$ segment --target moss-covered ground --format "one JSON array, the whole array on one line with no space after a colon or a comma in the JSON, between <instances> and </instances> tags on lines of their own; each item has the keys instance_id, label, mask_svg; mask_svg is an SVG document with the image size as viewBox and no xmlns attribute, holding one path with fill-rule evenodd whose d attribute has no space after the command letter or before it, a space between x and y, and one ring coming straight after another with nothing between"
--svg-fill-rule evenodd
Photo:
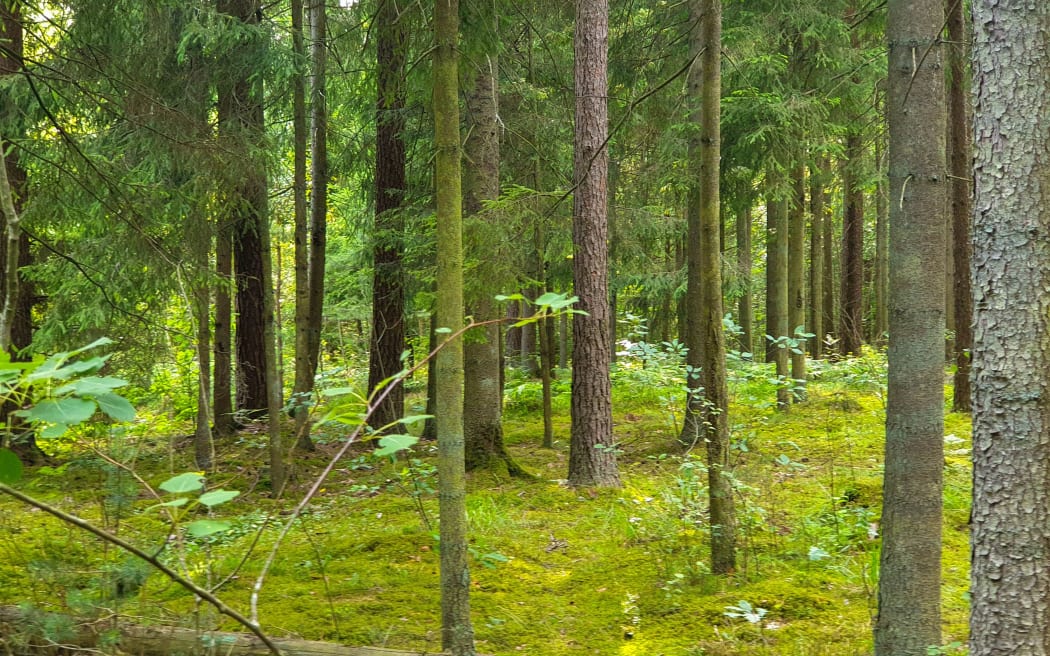
<instances>
[{"instance_id":1,"label":"moss-covered ground","mask_svg":"<svg viewBox=\"0 0 1050 656\"><path fill-rule=\"evenodd\" d=\"M473 551L473 616L479 652L494 654L679 656L705 654L841 656L870 653L872 616L875 612L884 416L883 362L876 356L832 365L815 363L807 400L782 413L773 409L774 386L761 366L736 364L732 376L734 461L739 519L739 568L729 577L713 577L707 570L706 490L702 454L682 454L675 445L682 395L671 367L628 359L615 374L614 411L623 489L579 490L565 487L568 441L567 374L555 388L555 449L543 449L538 383L513 378L508 382L505 431L510 452L536 479L527 481L484 472L471 476L468 505ZM260 593L258 618L269 633L356 644L439 650L437 509L432 446L423 442L394 463L359 450L340 463L311 508L292 530ZM240 497L214 511L234 524L232 530L201 540L170 540L159 510L132 477L84 452L72 452L61 468L30 471L21 488L156 552L166 543L162 557L200 583L213 585L228 578L218 593L236 608L248 609L250 588L287 512L346 432L331 426L318 434L328 444L297 463L296 487L286 501L272 501L265 487L263 436L249 434L219 447L220 465L208 485L241 491ZM77 615L121 613L137 623L170 622L238 630L158 574L150 574L103 543L6 498L0 500L0 602ZM969 420L949 413L947 421L943 594L945 643L965 639L969 478ZM188 445L165 439L128 438L107 446L152 485L190 468ZM62 620L56 615L44 629L61 638Z\"/></svg>"}]
</instances>

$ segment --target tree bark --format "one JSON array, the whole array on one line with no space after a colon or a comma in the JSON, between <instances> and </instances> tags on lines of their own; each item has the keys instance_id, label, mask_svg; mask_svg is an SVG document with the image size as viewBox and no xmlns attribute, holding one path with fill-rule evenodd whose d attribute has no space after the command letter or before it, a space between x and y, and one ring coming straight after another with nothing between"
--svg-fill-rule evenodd
<instances>
[{"instance_id":1,"label":"tree bark","mask_svg":"<svg viewBox=\"0 0 1050 656\"><path fill-rule=\"evenodd\" d=\"M782 384L777 387L777 409L784 410L788 408L791 400L790 390L783 384L790 377L790 363L789 352L782 342L770 341L768 337L778 340L788 334L789 306L788 274L789 226L787 200L771 197L767 198L767 269L772 269L767 274L767 362L771 361L775 363L775 373ZM776 190L778 185L775 181L768 183L771 190ZM769 191L774 194L779 192Z\"/></svg>"},{"instance_id":2,"label":"tree bark","mask_svg":"<svg viewBox=\"0 0 1050 656\"><path fill-rule=\"evenodd\" d=\"M1050 220L1050 161L1046 156L1046 135L1050 133L1050 62L1045 55L1046 34L1050 31L1050 5L1016 0L976 0L973 4L973 88L975 93L973 254L972 263L974 330L973 362L973 480L970 651L971 656L1043 656L1050 651L1050 506L1050 384L1050 243L1046 236Z\"/></svg>"},{"instance_id":3,"label":"tree bark","mask_svg":"<svg viewBox=\"0 0 1050 656\"><path fill-rule=\"evenodd\" d=\"M310 390L319 365L321 334L322 330L327 237L328 191L329 179L327 145L328 118L326 97L327 77L327 13L325 0L312 0L309 10L311 41L310 53L311 65L310 102L311 128L311 172L309 275L309 311L307 325L307 362ZM299 447L310 447L309 434L300 434Z\"/></svg>"},{"instance_id":4,"label":"tree bark","mask_svg":"<svg viewBox=\"0 0 1050 656\"><path fill-rule=\"evenodd\" d=\"M950 132L950 161L951 173L950 196L954 266L956 274L955 287L955 354L956 370L953 377L953 412L969 412L971 407L970 365L973 342L973 312L970 274L971 246L970 219L972 212L971 192L972 168L972 151L967 113L970 101L967 80L967 66L970 38L961 0L946 0L948 13L948 57L950 65L950 82L948 99Z\"/></svg>"},{"instance_id":5,"label":"tree bark","mask_svg":"<svg viewBox=\"0 0 1050 656\"><path fill-rule=\"evenodd\" d=\"M738 320L741 330L738 346L742 353L753 353L754 345L752 275L753 261L751 231L752 209L752 200L750 195L745 201L741 202L737 210L736 224L735 228L737 257L737 274L739 278L742 291L738 303Z\"/></svg>"},{"instance_id":6,"label":"tree bark","mask_svg":"<svg viewBox=\"0 0 1050 656\"><path fill-rule=\"evenodd\" d=\"M690 7L692 29L690 40L693 63L687 81L688 97L692 104L691 119L700 130L689 146L689 168L695 177L691 183L688 220L687 269L688 354L687 383L689 391L681 440L690 444L705 444L708 462L708 480L711 535L711 572L726 575L736 570L736 523L732 482L728 474L729 463L728 392L725 358L726 348L723 321L720 239L720 198L719 193L721 58L721 0L692 0Z\"/></svg>"},{"instance_id":7,"label":"tree bark","mask_svg":"<svg viewBox=\"0 0 1050 656\"><path fill-rule=\"evenodd\" d=\"M825 209L822 223L823 231L822 245L823 295L821 302L823 318L823 334L819 336L825 343L825 348L828 348L827 344L836 339L837 329L836 317L835 278L835 222L833 213L828 206L826 189L822 189L822 197L825 201L824 205Z\"/></svg>"},{"instance_id":8,"label":"tree bark","mask_svg":"<svg viewBox=\"0 0 1050 656\"><path fill-rule=\"evenodd\" d=\"M825 324L822 304L824 295L824 271L823 248L826 196L824 188L824 177L828 166L826 157L821 157L817 164L810 171L810 208L811 220L810 243L809 316L810 331L814 334L809 343L809 352L813 358L821 358L823 354Z\"/></svg>"},{"instance_id":9,"label":"tree bark","mask_svg":"<svg viewBox=\"0 0 1050 656\"><path fill-rule=\"evenodd\" d=\"M888 388L878 618L875 628L875 656L924 656L931 645L941 645L940 609L944 390L943 385L944 288L945 208L946 198L944 144L945 107L944 80L940 42L943 16L941 0L890 0L888 7L889 64L887 106L889 133L890 235Z\"/></svg>"},{"instance_id":10,"label":"tree bark","mask_svg":"<svg viewBox=\"0 0 1050 656\"><path fill-rule=\"evenodd\" d=\"M373 253L374 265L369 367L369 391L374 390L379 383L394 375L404 367L400 357L406 347L405 336L403 250L404 216L401 209L406 189L406 155L404 135L405 124L404 111L407 96L405 74L405 31L395 0L381 0L375 22L376 36L378 84L376 162L376 209ZM404 389L399 384L375 409L370 423L377 428L392 424L403 416Z\"/></svg>"},{"instance_id":11,"label":"tree bark","mask_svg":"<svg viewBox=\"0 0 1050 656\"><path fill-rule=\"evenodd\" d=\"M843 212L842 260L839 337L841 354L849 356L860 355L863 338L863 285L864 281L863 252L863 191L859 177L863 147L861 134L852 128L846 135L846 155L842 168L844 201Z\"/></svg>"},{"instance_id":12,"label":"tree bark","mask_svg":"<svg viewBox=\"0 0 1050 656\"><path fill-rule=\"evenodd\" d=\"M580 299L577 308L587 313L574 315L573 336L571 417L572 421L568 481L573 486L619 487L620 481L613 448L609 347L607 222L608 120L607 93L608 0L575 0L576 18L574 42L575 118L574 158L573 265L575 292Z\"/></svg>"},{"instance_id":13,"label":"tree bark","mask_svg":"<svg viewBox=\"0 0 1050 656\"><path fill-rule=\"evenodd\" d=\"M212 407L215 437L224 438L233 435L236 429L232 391L232 302L230 292L232 277L232 237L230 224L221 222L217 227L215 266L218 283L216 287L215 298L213 337L213 398Z\"/></svg>"},{"instance_id":14,"label":"tree bark","mask_svg":"<svg viewBox=\"0 0 1050 656\"><path fill-rule=\"evenodd\" d=\"M295 327L295 376L292 399L296 441L302 443L300 436L308 435L311 406L312 374L309 367L309 305L310 301L309 236L309 222L306 193L307 187L307 146L306 71L301 71L292 78L293 104L292 120L293 128L293 202L295 301L294 323ZM306 58L304 34L304 13L303 0L291 0L292 49L296 57L302 61Z\"/></svg>"},{"instance_id":15,"label":"tree bark","mask_svg":"<svg viewBox=\"0 0 1050 656\"><path fill-rule=\"evenodd\" d=\"M470 579L468 561L463 411L463 343L461 337L448 341L448 333L439 333L442 343L435 362L438 371L435 406L438 452L442 633L442 647L454 656L475 656L474 633L470 618ZM460 124L458 70L459 0L441 0L434 7L433 96L436 160L437 288L436 307L438 330L457 331L463 324L463 275Z\"/></svg>"},{"instance_id":16,"label":"tree bark","mask_svg":"<svg viewBox=\"0 0 1050 656\"><path fill-rule=\"evenodd\" d=\"M788 319L788 334L793 340L800 327L805 332L805 174L805 167L800 165L795 167L793 174L793 202L789 213L788 244L788 294L789 298ZM791 377L793 384L792 401L799 402L805 400L806 362L805 344L801 343L790 352Z\"/></svg>"},{"instance_id":17,"label":"tree bark","mask_svg":"<svg viewBox=\"0 0 1050 656\"><path fill-rule=\"evenodd\" d=\"M875 313L872 334L874 343L879 344L885 343L889 327L888 299L889 295L889 215L886 186L884 180L882 137L875 137L875 159L877 178L875 194L876 208L876 246L874 280Z\"/></svg>"}]
</instances>

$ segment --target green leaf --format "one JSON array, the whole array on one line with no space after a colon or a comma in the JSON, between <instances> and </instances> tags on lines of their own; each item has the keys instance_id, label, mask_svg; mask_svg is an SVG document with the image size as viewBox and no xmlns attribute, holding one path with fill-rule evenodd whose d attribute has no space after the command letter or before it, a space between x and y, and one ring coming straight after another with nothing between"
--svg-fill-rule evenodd
<instances>
[{"instance_id":1,"label":"green leaf","mask_svg":"<svg viewBox=\"0 0 1050 656\"><path fill-rule=\"evenodd\" d=\"M59 438L65 435L69 427L65 424L61 423L57 423L44 428L40 433L40 437L43 439L52 439Z\"/></svg>"},{"instance_id":2,"label":"green leaf","mask_svg":"<svg viewBox=\"0 0 1050 656\"><path fill-rule=\"evenodd\" d=\"M167 480L160 484L159 488L164 491L169 493L178 494L193 492L197 492L202 489L204 476L199 473L190 472L177 475Z\"/></svg>"},{"instance_id":3,"label":"green leaf","mask_svg":"<svg viewBox=\"0 0 1050 656\"><path fill-rule=\"evenodd\" d=\"M185 497L181 497L165 502L153 505L147 508L147 510L151 510L155 508L162 507L180 507L185 505L189 502L189 498Z\"/></svg>"},{"instance_id":4,"label":"green leaf","mask_svg":"<svg viewBox=\"0 0 1050 656\"><path fill-rule=\"evenodd\" d=\"M524 300L523 294L519 293L516 293L507 295L501 294L495 296L495 300L499 302L513 301L517 301Z\"/></svg>"},{"instance_id":5,"label":"green leaf","mask_svg":"<svg viewBox=\"0 0 1050 656\"><path fill-rule=\"evenodd\" d=\"M108 393L115 389L129 384L125 380L113 377L100 377L92 376L75 380L56 389L53 394L60 396L71 393L92 396Z\"/></svg>"},{"instance_id":6,"label":"green leaf","mask_svg":"<svg viewBox=\"0 0 1050 656\"><path fill-rule=\"evenodd\" d=\"M354 393L356 390L352 387L338 387L336 388L328 388L321 391L321 394L326 397L341 396Z\"/></svg>"},{"instance_id":7,"label":"green leaf","mask_svg":"<svg viewBox=\"0 0 1050 656\"><path fill-rule=\"evenodd\" d=\"M95 400L103 412L115 420L123 422L129 422L134 420L137 412L132 404L124 398L116 394L110 393L96 395Z\"/></svg>"},{"instance_id":8,"label":"green leaf","mask_svg":"<svg viewBox=\"0 0 1050 656\"><path fill-rule=\"evenodd\" d=\"M23 466L20 460L16 454L8 449L4 448L0 448L0 483L7 485L12 485L18 482L22 475L23 470Z\"/></svg>"},{"instance_id":9,"label":"green leaf","mask_svg":"<svg viewBox=\"0 0 1050 656\"><path fill-rule=\"evenodd\" d=\"M374 455L379 456L383 456L392 455L398 452L409 448L418 442L419 438L415 436L406 434L394 434L382 436L379 439L380 448L375 450Z\"/></svg>"},{"instance_id":10,"label":"green leaf","mask_svg":"<svg viewBox=\"0 0 1050 656\"><path fill-rule=\"evenodd\" d=\"M230 522L210 520L198 520L186 525L186 530L191 536L199 538L228 530L231 526Z\"/></svg>"},{"instance_id":11,"label":"green leaf","mask_svg":"<svg viewBox=\"0 0 1050 656\"><path fill-rule=\"evenodd\" d=\"M90 419L96 410L96 402L86 399L68 397L59 399L46 399L37 404L26 413L26 417L32 421L43 421L55 424L75 425Z\"/></svg>"},{"instance_id":12,"label":"green leaf","mask_svg":"<svg viewBox=\"0 0 1050 656\"><path fill-rule=\"evenodd\" d=\"M209 507L213 507L227 502L238 496L241 492L237 491L219 489L204 493L199 497L198 501L202 504Z\"/></svg>"},{"instance_id":13,"label":"green leaf","mask_svg":"<svg viewBox=\"0 0 1050 656\"><path fill-rule=\"evenodd\" d=\"M440 334L448 334L452 333L452 329L448 327L439 327L435 329L435 333Z\"/></svg>"}]
</instances>

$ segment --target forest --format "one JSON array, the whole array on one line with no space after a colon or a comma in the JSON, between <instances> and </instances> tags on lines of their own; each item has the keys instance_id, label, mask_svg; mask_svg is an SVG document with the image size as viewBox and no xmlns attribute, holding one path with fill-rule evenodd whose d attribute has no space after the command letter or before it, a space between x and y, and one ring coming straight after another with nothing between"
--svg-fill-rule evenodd
<instances>
[{"instance_id":1,"label":"forest","mask_svg":"<svg viewBox=\"0 0 1050 656\"><path fill-rule=\"evenodd\" d=\"M8 656L95 654L254 656L569 655L1046 656L1050 642L1050 193L1050 4L1025 0L120 0L0 0L0 646Z\"/></svg>"}]
</instances>

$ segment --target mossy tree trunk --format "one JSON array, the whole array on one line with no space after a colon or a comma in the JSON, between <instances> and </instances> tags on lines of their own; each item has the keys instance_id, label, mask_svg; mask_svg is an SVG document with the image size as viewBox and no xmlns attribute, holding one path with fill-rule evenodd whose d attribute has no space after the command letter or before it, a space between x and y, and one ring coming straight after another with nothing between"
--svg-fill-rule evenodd
<instances>
[{"instance_id":1,"label":"mossy tree trunk","mask_svg":"<svg viewBox=\"0 0 1050 656\"><path fill-rule=\"evenodd\" d=\"M810 233L810 268L808 308L808 330L815 335L809 342L809 352L814 359L823 357L824 333L824 316L822 304L824 293L824 271L823 248L826 196L823 180L827 166L826 157L821 159L811 168L809 181L811 226Z\"/></svg>"},{"instance_id":2,"label":"mossy tree trunk","mask_svg":"<svg viewBox=\"0 0 1050 656\"><path fill-rule=\"evenodd\" d=\"M839 340L840 350L843 355L859 355L863 338L863 289L864 277L863 238L864 234L863 189L860 176L863 154L862 136L855 128L851 128L846 135L845 159L842 166L843 206L842 262L841 283Z\"/></svg>"},{"instance_id":3,"label":"mossy tree trunk","mask_svg":"<svg viewBox=\"0 0 1050 656\"><path fill-rule=\"evenodd\" d=\"M687 80L688 97L691 104L691 119L699 129L689 146L689 169L694 177L689 192L687 259L687 340L688 354L687 383L689 390L681 440L690 444L704 444L707 452L712 572L718 574L732 573L736 566L736 524L732 482L728 475L729 461L728 394L725 360L726 348L723 321L720 239L720 197L719 193L721 58L721 0L692 0L690 4L691 32L691 54L695 59Z\"/></svg>"},{"instance_id":4,"label":"mossy tree trunk","mask_svg":"<svg viewBox=\"0 0 1050 656\"><path fill-rule=\"evenodd\" d=\"M887 29L889 52L887 108L889 135L890 234L888 387L878 617L875 629L876 656L923 656L931 645L941 645L941 553L944 391L943 387L944 289L946 203L945 164L945 98L940 37L943 21L942 0L890 0Z\"/></svg>"},{"instance_id":5,"label":"mossy tree trunk","mask_svg":"<svg viewBox=\"0 0 1050 656\"><path fill-rule=\"evenodd\" d=\"M767 362L774 361L776 376L784 383L777 387L777 408L783 410L790 406L791 394L785 383L790 376L790 361L788 349L784 347L782 340L775 343L767 338L778 340L788 334L789 306L788 272L789 234L788 201L777 196L783 192L775 175L772 180L767 178L767 228L767 316L766 320Z\"/></svg>"},{"instance_id":6,"label":"mossy tree trunk","mask_svg":"<svg viewBox=\"0 0 1050 656\"><path fill-rule=\"evenodd\" d=\"M568 480L574 486L619 487L620 481L613 448L609 342L607 186L608 154L606 139L608 134L607 77L608 38L608 0L575 0L576 19L574 43L575 123L574 159L573 264L575 292L579 298L578 309L586 312L573 317L573 337L571 413L572 421Z\"/></svg>"},{"instance_id":7,"label":"mossy tree trunk","mask_svg":"<svg viewBox=\"0 0 1050 656\"><path fill-rule=\"evenodd\" d=\"M448 336L463 327L463 281L461 161L458 67L459 0L441 0L434 5L433 96L436 160L435 174L437 239L436 314L441 348L436 356L437 377L435 395L435 408L438 449L442 647L454 656L475 656L474 637L470 616L470 579L468 561L463 413L463 340L458 337L449 341Z\"/></svg>"}]
</instances>

